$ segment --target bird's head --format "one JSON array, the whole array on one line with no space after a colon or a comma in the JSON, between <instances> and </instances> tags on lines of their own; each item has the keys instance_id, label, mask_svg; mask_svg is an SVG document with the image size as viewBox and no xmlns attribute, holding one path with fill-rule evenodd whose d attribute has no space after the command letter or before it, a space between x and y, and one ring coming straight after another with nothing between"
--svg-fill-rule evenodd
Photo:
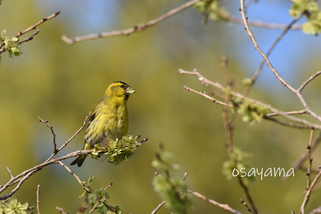
<instances>
[{"instance_id":1,"label":"bird's head","mask_svg":"<svg viewBox=\"0 0 321 214\"><path fill-rule=\"evenodd\" d=\"M129 98L129 95L135 92L135 89L130 87L129 85L121 81L117 81L111 84L110 84L105 93L106 98L107 97L111 97L120 98L126 100Z\"/></svg>"}]
</instances>

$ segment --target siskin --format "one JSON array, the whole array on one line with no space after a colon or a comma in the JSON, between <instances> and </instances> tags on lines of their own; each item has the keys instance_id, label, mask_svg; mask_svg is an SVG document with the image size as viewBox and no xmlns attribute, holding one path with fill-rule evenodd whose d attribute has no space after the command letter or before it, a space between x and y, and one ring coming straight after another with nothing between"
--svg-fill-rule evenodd
<instances>
[{"instance_id":1,"label":"siskin","mask_svg":"<svg viewBox=\"0 0 321 214\"><path fill-rule=\"evenodd\" d=\"M127 102L130 94L134 93L135 89L131 88L128 84L120 81L116 81L110 85L105 92L104 96L97 104L94 108L89 118L87 127L85 133L85 141L84 145L83 150L89 150L93 148L97 144L102 147L106 146L108 142L108 139L116 140L116 138L120 139L127 134L129 121L128 120L128 113ZM87 155L80 155L70 164L73 165L77 164L79 168L83 163Z\"/></svg>"}]
</instances>

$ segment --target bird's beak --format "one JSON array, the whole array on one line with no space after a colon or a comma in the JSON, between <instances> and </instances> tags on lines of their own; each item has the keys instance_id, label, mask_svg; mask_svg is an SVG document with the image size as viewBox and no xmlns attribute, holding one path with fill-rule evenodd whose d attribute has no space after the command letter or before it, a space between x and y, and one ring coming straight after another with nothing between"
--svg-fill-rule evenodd
<instances>
[{"instance_id":1,"label":"bird's beak","mask_svg":"<svg viewBox=\"0 0 321 214\"><path fill-rule=\"evenodd\" d=\"M131 94L135 92L135 89L130 87L128 87L126 91L128 94Z\"/></svg>"}]
</instances>

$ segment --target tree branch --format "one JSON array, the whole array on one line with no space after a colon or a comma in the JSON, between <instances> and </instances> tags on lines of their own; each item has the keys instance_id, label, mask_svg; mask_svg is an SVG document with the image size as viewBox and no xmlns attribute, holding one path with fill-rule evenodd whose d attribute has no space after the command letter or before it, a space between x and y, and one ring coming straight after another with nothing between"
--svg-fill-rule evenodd
<instances>
[{"instance_id":1,"label":"tree branch","mask_svg":"<svg viewBox=\"0 0 321 214\"><path fill-rule=\"evenodd\" d=\"M240 12L242 16L243 22L245 26L245 29L247 33L252 41L256 50L261 54L265 61L268 66L274 74L279 81L292 92L297 96L301 103L304 107L308 114L310 115L318 121L321 122L321 117L311 110L302 96L300 88L297 90L295 89L290 85L281 77L279 73L273 66L266 55L263 52L256 41L255 37L254 36L249 27L248 23L248 19L245 15L244 8L244 1L246 0L240 0L241 6Z\"/></svg>"},{"instance_id":2,"label":"tree branch","mask_svg":"<svg viewBox=\"0 0 321 214\"><path fill-rule=\"evenodd\" d=\"M222 204L217 202L202 195L200 193L189 190L187 191L189 192L195 196L204 200L214 205L230 212L236 214L240 214L242 213L237 210L232 209L228 204Z\"/></svg>"},{"instance_id":3,"label":"tree branch","mask_svg":"<svg viewBox=\"0 0 321 214\"><path fill-rule=\"evenodd\" d=\"M265 119L280 123L281 125L285 125L296 128L315 129L321 130L321 125L312 123L304 119L298 118L291 115L291 113L281 111L273 107L272 106L261 102L247 97L243 95L238 92L230 91L229 93L234 96L241 99L251 103L254 103L261 106L265 106L266 108L272 112L272 114L269 114L263 117ZM187 74L197 76L200 83L206 87L212 86L219 89L220 90L224 93L226 93L226 88L222 86L219 82L213 82L207 79L203 76L195 69L192 71L186 71L182 69L179 69L179 73L182 74ZM273 116L278 115L282 116L292 121L299 123L299 124L283 122L275 119L269 118L270 116L269 115ZM203 96L206 98L212 101L214 101L212 97ZM307 109L304 110L307 111Z\"/></svg>"},{"instance_id":4,"label":"tree branch","mask_svg":"<svg viewBox=\"0 0 321 214\"><path fill-rule=\"evenodd\" d=\"M138 24L131 28L123 30L107 32L104 32L96 34L92 34L84 36L76 37L72 39L71 39L64 35L62 35L61 39L65 42L69 44L73 44L77 42L79 42L96 39L122 35L127 36L133 33L138 32L139 32L148 28L180 12L200 1L201 0L192 0L176 8L171 10L165 14L155 19L149 21L145 23Z\"/></svg>"}]
</instances>

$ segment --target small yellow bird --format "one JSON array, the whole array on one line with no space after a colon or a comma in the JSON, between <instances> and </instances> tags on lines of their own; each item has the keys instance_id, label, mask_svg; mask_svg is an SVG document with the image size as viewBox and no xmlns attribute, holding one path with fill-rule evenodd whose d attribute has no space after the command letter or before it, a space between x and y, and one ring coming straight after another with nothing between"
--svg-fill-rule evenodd
<instances>
[{"instance_id":1,"label":"small yellow bird","mask_svg":"<svg viewBox=\"0 0 321 214\"><path fill-rule=\"evenodd\" d=\"M108 139L116 140L116 138L120 139L127 134L128 128L128 113L127 102L130 94L134 93L135 89L131 88L128 84L120 81L116 81L110 85L105 92L104 96L97 104L94 108L89 118L87 127L85 133L85 141L84 145L83 150L89 150L93 148L97 143L102 147L106 146L108 142ZM80 155L70 164L73 165L77 164L79 168L83 163L87 155Z\"/></svg>"}]
</instances>

